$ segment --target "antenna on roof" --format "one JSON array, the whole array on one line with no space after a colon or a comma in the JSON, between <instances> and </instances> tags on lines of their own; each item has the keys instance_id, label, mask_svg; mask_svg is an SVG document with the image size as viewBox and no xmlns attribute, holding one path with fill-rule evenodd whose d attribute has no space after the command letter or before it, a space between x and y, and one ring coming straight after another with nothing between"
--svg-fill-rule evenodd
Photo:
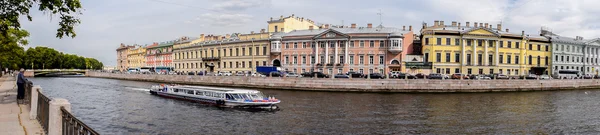
<instances>
[{"instance_id":1,"label":"antenna on roof","mask_svg":"<svg viewBox=\"0 0 600 135\"><path fill-rule=\"evenodd\" d=\"M381 9L379 9L379 13L376 14L379 15L380 23L381 26L382 24L382 17L383 13L382 13Z\"/></svg>"}]
</instances>

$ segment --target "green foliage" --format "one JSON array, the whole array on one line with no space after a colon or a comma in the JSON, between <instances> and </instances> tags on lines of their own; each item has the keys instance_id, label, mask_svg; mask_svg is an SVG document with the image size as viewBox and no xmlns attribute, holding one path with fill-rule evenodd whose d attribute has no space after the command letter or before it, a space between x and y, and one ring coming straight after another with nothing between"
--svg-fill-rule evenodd
<instances>
[{"instance_id":1,"label":"green foliage","mask_svg":"<svg viewBox=\"0 0 600 135\"><path fill-rule=\"evenodd\" d=\"M93 58L87 58L80 56L70 54L66 54L57 51L51 48L45 47L38 47L40 46L34 48L30 48L25 51L25 59L24 68L29 69L33 68L34 69L102 69L103 65L104 64Z\"/></svg>"},{"instance_id":2,"label":"green foliage","mask_svg":"<svg viewBox=\"0 0 600 135\"><path fill-rule=\"evenodd\" d=\"M22 46L28 44L28 42L25 38L29 36L28 32L24 30L9 29L7 34L5 35L0 35L0 67L4 68L17 69L23 64L23 61L24 51Z\"/></svg>"},{"instance_id":3,"label":"green foliage","mask_svg":"<svg viewBox=\"0 0 600 135\"><path fill-rule=\"evenodd\" d=\"M79 0L2 0L0 3L0 31L1 35L8 35L10 29L21 30L21 24L18 17L22 16L26 16L29 21L33 19L30 14L30 9L35 5L37 5L39 11L41 11L47 14L58 15L60 19L59 26L57 30L56 37L61 38L65 36L70 37L75 37L76 35L74 30L74 26L80 23L80 19L75 16L82 13L80 11L82 6Z\"/></svg>"}]
</instances>

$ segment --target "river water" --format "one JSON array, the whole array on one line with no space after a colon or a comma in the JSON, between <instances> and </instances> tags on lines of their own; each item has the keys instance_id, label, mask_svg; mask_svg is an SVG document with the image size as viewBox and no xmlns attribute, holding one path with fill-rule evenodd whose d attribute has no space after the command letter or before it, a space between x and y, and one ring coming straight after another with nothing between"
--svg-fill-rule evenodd
<instances>
[{"instance_id":1,"label":"river water","mask_svg":"<svg viewBox=\"0 0 600 135\"><path fill-rule=\"evenodd\" d=\"M79 77L77 78L31 78L35 85L41 85L45 94L54 97L66 98L71 102L74 115L102 134L273 134L600 134L600 90L592 90L529 92L471 93L430 94L416 94L354 93L271 90L260 90L267 95L272 95L281 100L279 111L224 109L191 102L164 98L148 94L148 88L155 83L134 81Z\"/></svg>"}]
</instances>

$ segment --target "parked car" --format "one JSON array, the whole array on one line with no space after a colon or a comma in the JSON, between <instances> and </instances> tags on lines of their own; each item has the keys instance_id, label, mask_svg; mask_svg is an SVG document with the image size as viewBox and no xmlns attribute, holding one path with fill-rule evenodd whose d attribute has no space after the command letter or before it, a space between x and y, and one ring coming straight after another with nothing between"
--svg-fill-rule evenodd
<instances>
[{"instance_id":1,"label":"parked car","mask_svg":"<svg viewBox=\"0 0 600 135\"><path fill-rule=\"evenodd\" d=\"M350 76L345 74L340 73L338 74L337 74L333 77L336 78L350 78Z\"/></svg>"},{"instance_id":2,"label":"parked car","mask_svg":"<svg viewBox=\"0 0 600 135\"><path fill-rule=\"evenodd\" d=\"M463 74L459 73L456 73L452 75L451 78L452 79L462 79L460 78L465 79L469 79L469 77Z\"/></svg>"},{"instance_id":3,"label":"parked car","mask_svg":"<svg viewBox=\"0 0 600 135\"><path fill-rule=\"evenodd\" d=\"M299 75L293 72L289 72L291 73L288 73L284 76L289 77L299 77Z\"/></svg>"},{"instance_id":4,"label":"parked car","mask_svg":"<svg viewBox=\"0 0 600 135\"><path fill-rule=\"evenodd\" d=\"M409 79L414 79L418 78L414 75L413 75L406 73L398 73L397 76L397 78L402 79L406 79L404 78Z\"/></svg>"},{"instance_id":5,"label":"parked car","mask_svg":"<svg viewBox=\"0 0 600 135\"><path fill-rule=\"evenodd\" d=\"M443 79L443 78L442 74L436 73L432 73L428 75L427 74L427 79Z\"/></svg>"},{"instance_id":6,"label":"parked car","mask_svg":"<svg viewBox=\"0 0 600 135\"><path fill-rule=\"evenodd\" d=\"M305 72L300 74L302 75L300 76L305 77L311 77L311 72Z\"/></svg>"},{"instance_id":7,"label":"parked car","mask_svg":"<svg viewBox=\"0 0 600 135\"><path fill-rule=\"evenodd\" d=\"M317 78L329 78L329 75L325 74L321 72L311 72L310 75L310 77L314 77L317 76Z\"/></svg>"},{"instance_id":8,"label":"parked car","mask_svg":"<svg viewBox=\"0 0 600 135\"><path fill-rule=\"evenodd\" d=\"M202 76L204 75L204 72L200 71L202 72L198 72L197 75Z\"/></svg>"},{"instance_id":9,"label":"parked car","mask_svg":"<svg viewBox=\"0 0 600 135\"><path fill-rule=\"evenodd\" d=\"M427 75L426 75L422 73L419 73L414 76L419 79L427 78Z\"/></svg>"},{"instance_id":10,"label":"parked car","mask_svg":"<svg viewBox=\"0 0 600 135\"><path fill-rule=\"evenodd\" d=\"M272 77L282 77L283 76L281 72L277 71L273 71L268 74Z\"/></svg>"},{"instance_id":11,"label":"parked car","mask_svg":"<svg viewBox=\"0 0 600 135\"><path fill-rule=\"evenodd\" d=\"M195 75L195 73L193 72L188 72L188 75Z\"/></svg>"},{"instance_id":12,"label":"parked car","mask_svg":"<svg viewBox=\"0 0 600 135\"><path fill-rule=\"evenodd\" d=\"M372 73L367 76L364 76L364 78L369 78L370 77L372 79L384 79L385 78L384 75L383 75L379 73Z\"/></svg>"},{"instance_id":13,"label":"parked car","mask_svg":"<svg viewBox=\"0 0 600 135\"><path fill-rule=\"evenodd\" d=\"M346 76L347 75L348 75L352 77L353 78L361 78L365 76L361 73L355 72L347 72Z\"/></svg>"},{"instance_id":14,"label":"parked car","mask_svg":"<svg viewBox=\"0 0 600 135\"><path fill-rule=\"evenodd\" d=\"M546 74L543 75L542 76L541 74L540 79L544 80L548 80L552 78L548 75Z\"/></svg>"},{"instance_id":15,"label":"parked car","mask_svg":"<svg viewBox=\"0 0 600 135\"><path fill-rule=\"evenodd\" d=\"M509 79L509 76L502 74L497 74L496 77L496 79Z\"/></svg>"},{"instance_id":16,"label":"parked car","mask_svg":"<svg viewBox=\"0 0 600 135\"><path fill-rule=\"evenodd\" d=\"M593 79L594 77L594 75L590 74L586 74L582 77L585 79Z\"/></svg>"},{"instance_id":17,"label":"parked car","mask_svg":"<svg viewBox=\"0 0 600 135\"><path fill-rule=\"evenodd\" d=\"M482 75L477 75L476 78L478 80L491 80L491 78L489 76L481 74Z\"/></svg>"},{"instance_id":18,"label":"parked car","mask_svg":"<svg viewBox=\"0 0 600 135\"><path fill-rule=\"evenodd\" d=\"M400 74L403 74L401 72L397 71L392 71L390 75L390 78L402 78L398 76L400 76Z\"/></svg>"},{"instance_id":19,"label":"parked car","mask_svg":"<svg viewBox=\"0 0 600 135\"><path fill-rule=\"evenodd\" d=\"M538 76L534 74L530 74L526 76L525 75L525 79L537 79L538 77Z\"/></svg>"}]
</instances>

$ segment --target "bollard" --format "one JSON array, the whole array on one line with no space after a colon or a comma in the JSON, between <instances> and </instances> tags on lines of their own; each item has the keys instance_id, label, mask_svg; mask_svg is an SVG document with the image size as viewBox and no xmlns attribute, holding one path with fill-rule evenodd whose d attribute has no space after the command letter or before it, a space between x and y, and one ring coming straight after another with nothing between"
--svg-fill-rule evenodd
<instances>
[{"instance_id":1,"label":"bollard","mask_svg":"<svg viewBox=\"0 0 600 135\"><path fill-rule=\"evenodd\" d=\"M314 78L318 78L317 74L314 74Z\"/></svg>"},{"instance_id":2,"label":"bollard","mask_svg":"<svg viewBox=\"0 0 600 135\"><path fill-rule=\"evenodd\" d=\"M270 72L269 75L269 77L272 77L272 72Z\"/></svg>"},{"instance_id":3,"label":"bollard","mask_svg":"<svg viewBox=\"0 0 600 135\"><path fill-rule=\"evenodd\" d=\"M42 89L40 86L41 85L36 85L32 88L31 93L31 101L30 106L31 104L30 113L30 119L32 120L37 119L37 115L38 101L38 89L41 93Z\"/></svg>"},{"instance_id":4,"label":"bollard","mask_svg":"<svg viewBox=\"0 0 600 135\"><path fill-rule=\"evenodd\" d=\"M405 79L404 77L405 80L408 79L408 74L405 74Z\"/></svg>"},{"instance_id":5,"label":"bollard","mask_svg":"<svg viewBox=\"0 0 600 135\"><path fill-rule=\"evenodd\" d=\"M59 135L63 134L62 128L63 129L62 117L62 113L60 108L63 107L68 111L71 112L71 105L68 101L68 100L61 98L53 98L49 103L49 113L48 118L49 116L48 130L48 134L51 135Z\"/></svg>"},{"instance_id":6,"label":"bollard","mask_svg":"<svg viewBox=\"0 0 600 135\"><path fill-rule=\"evenodd\" d=\"M353 77L353 75L351 73L349 76L349 79L352 79Z\"/></svg>"},{"instance_id":7,"label":"bollard","mask_svg":"<svg viewBox=\"0 0 600 135\"><path fill-rule=\"evenodd\" d=\"M371 79L370 76L370 74L368 74L367 77L367 79Z\"/></svg>"}]
</instances>

